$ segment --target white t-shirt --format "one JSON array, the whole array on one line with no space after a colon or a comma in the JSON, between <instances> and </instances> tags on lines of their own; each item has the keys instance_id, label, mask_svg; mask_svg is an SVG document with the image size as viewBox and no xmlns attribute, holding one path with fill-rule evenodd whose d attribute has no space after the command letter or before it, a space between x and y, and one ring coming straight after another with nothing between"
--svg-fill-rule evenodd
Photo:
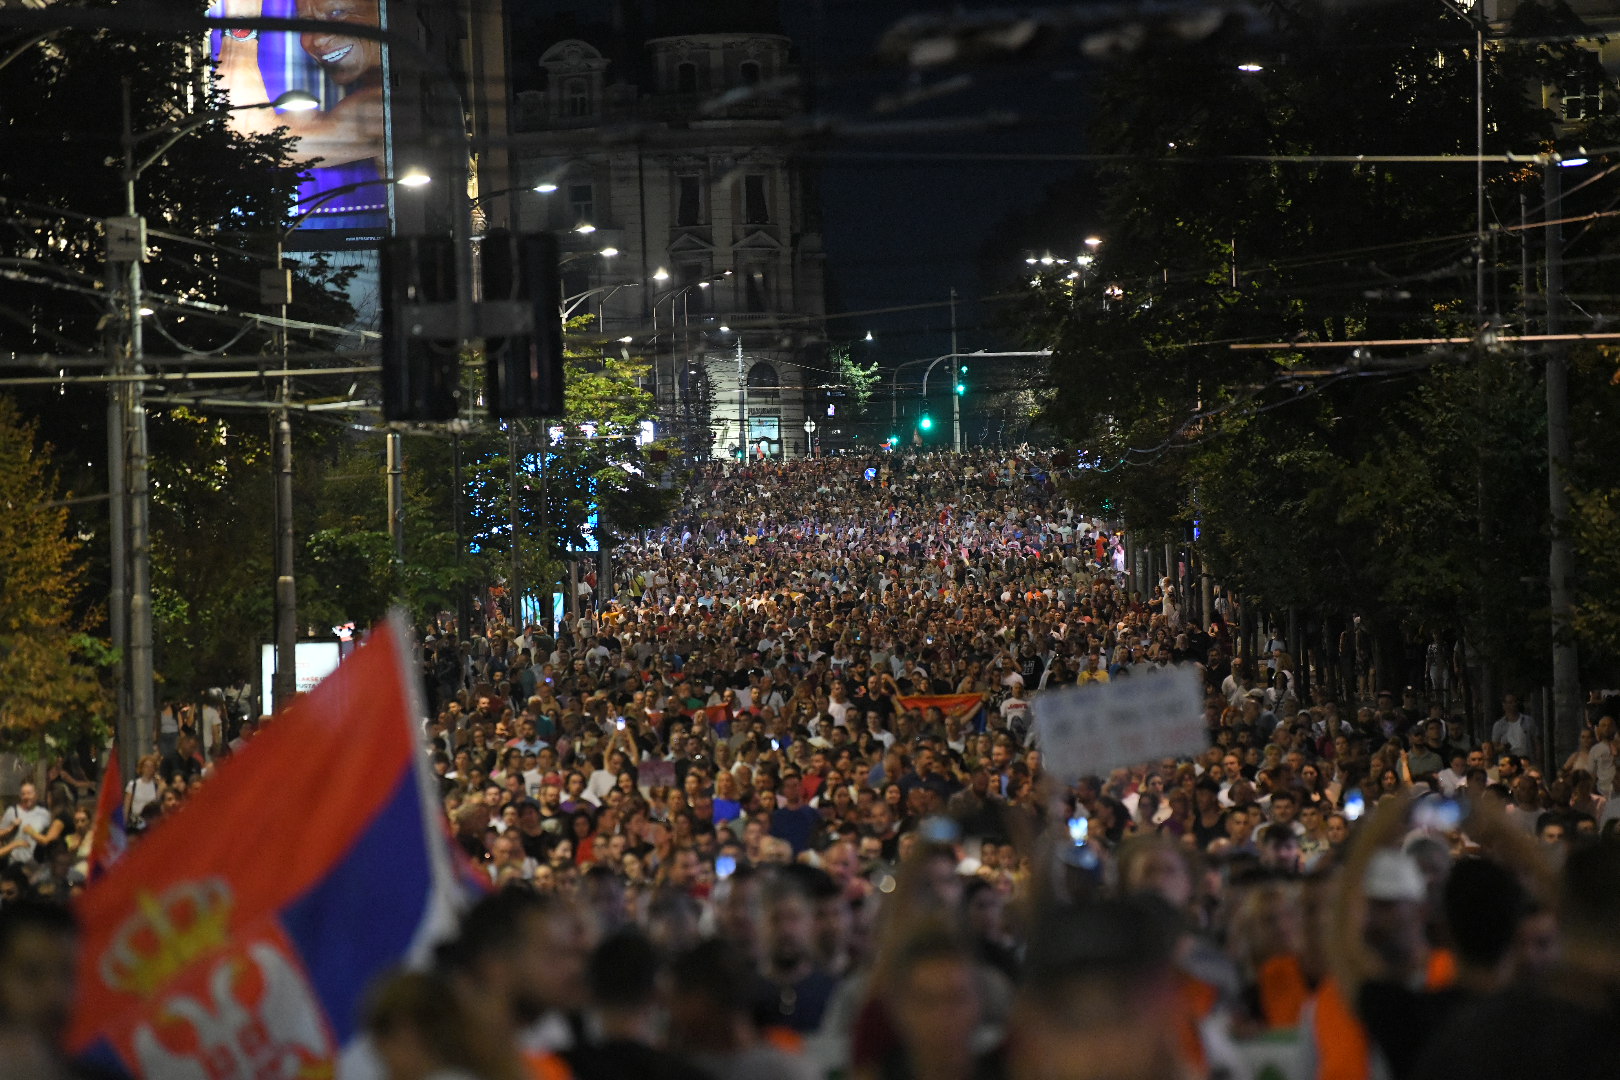
<instances>
[{"instance_id":1,"label":"white t-shirt","mask_svg":"<svg viewBox=\"0 0 1620 1080\"><path fill-rule=\"evenodd\" d=\"M125 791L132 796L129 808L129 820L127 824L132 826L140 821L142 812L147 805L157 801L159 794L157 779L145 780L138 777L126 785ZM233 750L236 748L233 741Z\"/></svg>"},{"instance_id":2,"label":"white t-shirt","mask_svg":"<svg viewBox=\"0 0 1620 1080\"><path fill-rule=\"evenodd\" d=\"M17 863L28 863L34 861L37 842L34 837L21 831L21 826L32 828L35 832L44 833L49 829L52 819L51 811L37 803L32 809L24 810L19 806L13 806L0 815L0 834L14 825L19 825L17 835L7 837L7 843L19 839L24 841L24 845L10 852L10 861Z\"/></svg>"}]
</instances>

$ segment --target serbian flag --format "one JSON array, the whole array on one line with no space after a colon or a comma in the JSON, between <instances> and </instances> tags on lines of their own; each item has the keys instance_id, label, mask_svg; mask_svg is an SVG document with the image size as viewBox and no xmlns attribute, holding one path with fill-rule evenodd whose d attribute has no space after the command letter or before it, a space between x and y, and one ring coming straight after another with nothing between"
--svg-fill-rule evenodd
<instances>
[{"instance_id":1,"label":"serbian flag","mask_svg":"<svg viewBox=\"0 0 1620 1080\"><path fill-rule=\"evenodd\" d=\"M419 714L406 630L398 618L371 634L334 674L296 701L219 769L175 815L136 844L78 902L83 938L68 1049L87 1065L162 1080L342 1076L370 1060L357 1036L362 996L376 976L395 965L425 962L433 945L452 932L465 896L413 720Z\"/></svg>"},{"instance_id":2,"label":"serbian flag","mask_svg":"<svg viewBox=\"0 0 1620 1080\"><path fill-rule=\"evenodd\" d=\"M127 842L122 780L118 754L116 747L110 753L95 809L87 880L94 882L123 855Z\"/></svg>"},{"instance_id":3,"label":"serbian flag","mask_svg":"<svg viewBox=\"0 0 1620 1080\"><path fill-rule=\"evenodd\" d=\"M923 695L897 696L895 700L907 711L914 710L920 713L931 707L938 707L946 719L957 718L967 723L977 730L983 730L982 713L985 698L980 694L949 694L945 695Z\"/></svg>"}]
</instances>

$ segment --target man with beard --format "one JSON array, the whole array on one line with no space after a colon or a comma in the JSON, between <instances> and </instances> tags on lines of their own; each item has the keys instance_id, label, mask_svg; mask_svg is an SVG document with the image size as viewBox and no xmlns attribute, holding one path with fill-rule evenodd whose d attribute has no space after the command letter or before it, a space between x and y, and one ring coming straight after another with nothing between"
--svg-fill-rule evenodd
<instances>
[{"instance_id":1,"label":"man with beard","mask_svg":"<svg viewBox=\"0 0 1620 1080\"><path fill-rule=\"evenodd\" d=\"M814 1033L819 1027L827 1005L838 985L838 979L817 966L817 926L815 902L804 879L795 874L783 873L768 887L765 908L765 929L766 945L761 972L769 982L776 1007L770 1011L774 1022L804 1034Z\"/></svg>"}]
</instances>

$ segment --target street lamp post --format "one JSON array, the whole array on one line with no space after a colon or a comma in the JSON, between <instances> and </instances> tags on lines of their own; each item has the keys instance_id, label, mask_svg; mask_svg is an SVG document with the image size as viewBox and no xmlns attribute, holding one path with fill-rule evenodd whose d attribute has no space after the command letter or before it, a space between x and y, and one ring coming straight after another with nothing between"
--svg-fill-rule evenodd
<instances>
[{"instance_id":1,"label":"street lamp post","mask_svg":"<svg viewBox=\"0 0 1620 1080\"><path fill-rule=\"evenodd\" d=\"M284 375L280 389L281 407L272 427L276 475L275 496L276 541L275 546L275 616L273 697L278 706L290 702L296 693L297 596L295 562L296 545L293 512L293 447L290 414L290 376ZM275 331L276 348L285 372L288 343L286 325L291 297L291 269L284 265L284 246L290 234L327 203L358 188L374 185L422 186L424 173L408 172L401 176L364 180L331 189L312 199L277 236L273 267L261 273L261 302L278 305L280 321Z\"/></svg>"},{"instance_id":2,"label":"street lamp post","mask_svg":"<svg viewBox=\"0 0 1620 1080\"><path fill-rule=\"evenodd\" d=\"M124 188L124 218L109 222L109 263L126 262L123 284L126 334L122 353L114 359L115 374L134 378L117 384L109 418L117 429L109 433L109 443L116 439L120 452L110 455L109 469L122 465L119 473L109 477L113 503L112 565L128 570L114 573L115 595L121 583L127 588L123 618L114 620L115 635L122 628L126 657L124 689L120 696L119 744L127 749L122 761L126 775L133 776L136 762L153 748L155 704L150 546L150 501L146 411L143 400L144 359L141 267L145 254L145 223L136 210L136 185L140 176L183 136L221 118L220 112L138 133L133 128L130 79L122 81L121 108L122 179ZM224 111L280 107L304 112L319 105L307 92L291 91L272 101L232 107ZM153 138L163 141L143 159L136 160L136 148Z\"/></svg>"},{"instance_id":3,"label":"street lamp post","mask_svg":"<svg viewBox=\"0 0 1620 1080\"><path fill-rule=\"evenodd\" d=\"M814 452L814 434L817 428L814 419L807 417L804 422L804 428L806 435L806 446L805 457L812 457Z\"/></svg>"}]
</instances>

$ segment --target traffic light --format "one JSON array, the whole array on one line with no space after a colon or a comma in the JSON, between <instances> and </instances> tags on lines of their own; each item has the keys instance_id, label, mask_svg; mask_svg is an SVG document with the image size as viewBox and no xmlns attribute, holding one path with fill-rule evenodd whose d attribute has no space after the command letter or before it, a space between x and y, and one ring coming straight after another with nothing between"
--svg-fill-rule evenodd
<instances>
[{"instance_id":1,"label":"traffic light","mask_svg":"<svg viewBox=\"0 0 1620 1080\"><path fill-rule=\"evenodd\" d=\"M380 283L383 306L382 355L382 413L386 421L434 422L452 419L457 415L458 373L458 344L453 334L447 337L433 329L436 321L424 315L426 306L454 304L457 292L453 241L448 235L386 238L380 248Z\"/></svg>"},{"instance_id":2,"label":"traffic light","mask_svg":"<svg viewBox=\"0 0 1620 1080\"><path fill-rule=\"evenodd\" d=\"M562 329L558 308L561 292L557 241L549 234L514 234L504 230L493 230L485 236L481 247L482 295L480 314L486 325L485 344L488 408L490 415L500 418L555 417L563 414L564 384Z\"/></svg>"},{"instance_id":3,"label":"traffic light","mask_svg":"<svg viewBox=\"0 0 1620 1080\"><path fill-rule=\"evenodd\" d=\"M966 388L964 382L958 381L955 386L955 392L958 396L965 394Z\"/></svg>"},{"instance_id":4,"label":"traffic light","mask_svg":"<svg viewBox=\"0 0 1620 1080\"><path fill-rule=\"evenodd\" d=\"M918 428L923 431L927 431L931 430L933 423L931 417L927 414L923 414L918 421Z\"/></svg>"},{"instance_id":5,"label":"traffic light","mask_svg":"<svg viewBox=\"0 0 1620 1080\"><path fill-rule=\"evenodd\" d=\"M900 441L900 436L897 434L891 434L886 441L891 448L899 445Z\"/></svg>"}]
</instances>

